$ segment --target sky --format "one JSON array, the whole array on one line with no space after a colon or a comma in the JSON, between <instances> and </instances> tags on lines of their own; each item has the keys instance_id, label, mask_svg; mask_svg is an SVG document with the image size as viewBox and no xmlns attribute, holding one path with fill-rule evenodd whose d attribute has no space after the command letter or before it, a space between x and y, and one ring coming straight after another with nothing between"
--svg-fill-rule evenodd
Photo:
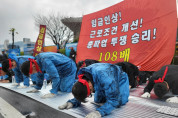
<instances>
[{"instance_id":1,"label":"sky","mask_svg":"<svg viewBox=\"0 0 178 118\"><path fill-rule=\"evenodd\" d=\"M52 12L56 13L65 14L66 16L75 17L80 17L86 14L92 13L103 9L113 5L123 0L0 0L0 45L4 44L4 40L8 39L11 44L12 40L12 37L9 30L14 27L18 33L19 34L15 34L15 41L23 41L23 38L29 38L32 40L31 41L35 42L38 36L39 32L39 28L35 26L34 17L34 16L38 14L42 14L46 15ZM49 45L53 45L52 41L49 39L45 38L45 44Z\"/></svg>"},{"instance_id":2,"label":"sky","mask_svg":"<svg viewBox=\"0 0 178 118\"><path fill-rule=\"evenodd\" d=\"M9 31L11 28L15 28L18 33L18 34L15 35L15 41L22 41L24 37L25 38L29 38L32 40L31 41L35 42L37 38L39 33L39 28L35 27L34 16L37 14L48 14L52 12L56 13L65 14L66 16L77 17L81 17L81 16L95 12L111 6L123 0L0 0L0 45L4 44L4 40L8 39L11 44L12 40L12 37ZM52 41L49 39L45 38L45 44L48 45L53 45ZM178 2L178 0L177 0L177 4Z\"/></svg>"}]
</instances>

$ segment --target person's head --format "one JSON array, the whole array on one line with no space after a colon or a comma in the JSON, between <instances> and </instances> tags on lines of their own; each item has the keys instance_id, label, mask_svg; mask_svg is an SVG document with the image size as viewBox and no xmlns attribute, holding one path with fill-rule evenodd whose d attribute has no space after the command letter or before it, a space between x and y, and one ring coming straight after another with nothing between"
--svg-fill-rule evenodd
<instances>
[{"instance_id":1,"label":"person's head","mask_svg":"<svg viewBox=\"0 0 178 118\"><path fill-rule=\"evenodd\" d=\"M25 75L29 77L30 75L36 73L40 71L39 67L36 62L36 61L32 59L31 61L27 61L22 64L21 68L21 72ZM29 58L29 60L30 60L30 59ZM32 62L32 60L33 60L33 61Z\"/></svg>"},{"instance_id":2,"label":"person's head","mask_svg":"<svg viewBox=\"0 0 178 118\"><path fill-rule=\"evenodd\" d=\"M72 93L77 100L81 102L85 102L85 99L91 95L91 94L94 90L92 83L87 77L83 75L78 75L80 76L78 81L76 82L72 88Z\"/></svg>"},{"instance_id":3,"label":"person's head","mask_svg":"<svg viewBox=\"0 0 178 118\"><path fill-rule=\"evenodd\" d=\"M79 69L83 67L86 67L85 61L79 61L77 64L77 68Z\"/></svg>"},{"instance_id":4,"label":"person's head","mask_svg":"<svg viewBox=\"0 0 178 118\"><path fill-rule=\"evenodd\" d=\"M30 61L27 61L23 63L21 67L21 72L25 75L29 77L30 76L29 73L30 65Z\"/></svg>"},{"instance_id":5,"label":"person's head","mask_svg":"<svg viewBox=\"0 0 178 118\"><path fill-rule=\"evenodd\" d=\"M5 51L3 49L2 54L5 54Z\"/></svg>"},{"instance_id":6,"label":"person's head","mask_svg":"<svg viewBox=\"0 0 178 118\"><path fill-rule=\"evenodd\" d=\"M2 70L5 72L9 71L8 70L16 68L17 64L15 60L9 59L7 59L3 61L2 64Z\"/></svg>"},{"instance_id":7,"label":"person's head","mask_svg":"<svg viewBox=\"0 0 178 118\"><path fill-rule=\"evenodd\" d=\"M159 97L160 98L162 98L167 92L168 94L169 88L169 87L167 83L168 82L163 81L165 82L160 83L156 83L154 86L154 91L155 95Z\"/></svg>"},{"instance_id":8,"label":"person's head","mask_svg":"<svg viewBox=\"0 0 178 118\"><path fill-rule=\"evenodd\" d=\"M69 49L74 50L74 48L72 47Z\"/></svg>"}]
</instances>

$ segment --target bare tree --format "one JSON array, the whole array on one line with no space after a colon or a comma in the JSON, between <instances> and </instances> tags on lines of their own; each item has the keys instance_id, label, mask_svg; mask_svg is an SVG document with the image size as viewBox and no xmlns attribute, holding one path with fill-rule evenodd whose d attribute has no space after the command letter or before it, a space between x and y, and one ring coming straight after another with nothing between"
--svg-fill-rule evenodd
<instances>
[{"instance_id":1,"label":"bare tree","mask_svg":"<svg viewBox=\"0 0 178 118\"><path fill-rule=\"evenodd\" d=\"M38 28L39 27L41 23L41 25L46 25L46 34L47 38L50 38L53 42L55 45L59 45L60 48L64 48L66 44L69 40L73 38L73 32L66 26L60 21L65 18L65 17L58 14L56 15L53 13L50 14L46 16L39 14L38 13L35 17L34 15L35 23L35 24Z\"/></svg>"}]
</instances>

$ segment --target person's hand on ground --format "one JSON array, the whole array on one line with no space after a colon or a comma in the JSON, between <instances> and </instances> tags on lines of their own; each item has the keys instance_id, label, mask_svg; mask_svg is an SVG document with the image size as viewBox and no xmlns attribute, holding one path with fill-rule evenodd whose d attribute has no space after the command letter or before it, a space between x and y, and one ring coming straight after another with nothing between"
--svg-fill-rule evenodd
<instances>
[{"instance_id":1,"label":"person's hand on ground","mask_svg":"<svg viewBox=\"0 0 178 118\"><path fill-rule=\"evenodd\" d=\"M69 109L73 107L73 104L70 102L66 102L66 103L58 107L58 109L62 110L65 109Z\"/></svg>"},{"instance_id":2,"label":"person's hand on ground","mask_svg":"<svg viewBox=\"0 0 178 118\"><path fill-rule=\"evenodd\" d=\"M90 113L84 118L101 118L101 114L97 111L95 111Z\"/></svg>"},{"instance_id":3,"label":"person's hand on ground","mask_svg":"<svg viewBox=\"0 0 178 118\"><path fill-rule=\"evenodd\" d=\"M55 96L55 94L51 93L49 93L44 95L40 98L46 99L44 98L51 98Z\"/></svg>"},{"instance_id":4,"label":"person's hand on ground","mask_svg":"<svg viewBox=\"0 0 178 118\"><path fill-rule=\"evenodd\" d=\"M36 89L32 89L32 90L25 92L28 93L33 93L40 92Z\"/></svg>"},{"instance_id":5,"label":"person's hand on ground","mask_svg":"<svg viewBox=\"0 0 178 118\"><path fill-rule=\"evenodd\" d=\"M150 98L150 93L146 92L145 93L141 95L141 97L146 98Z\"/></svg>"},{"instance_id":6,"label":"person's hand on ground","mask_svg":"<svg viewBox=\"0 0 178 118\"><path fill-rule=\"evenodd\" d=\"M174 103L178 103L178 97L171 97L167 99L166 102Z\"/></svg>"},{"instance_id":7,"label":"person's hand on ground","mask_svg":"<svg viewBox=\"0 0 178 118\"><path fill-rule=\"evenodd\" d=\"M17 88L21 89L22 88L28 88L28 86L24 86L26 85L22 86L18 86Z\"/></svg>"},{"instance_id":8,"label":"person's hand on ground","mask_svg":"<svg viewBox=\"0 0 178 118\"><path fill-rule=\"evenodd\" d=\"M34 84L29 85L32 87L37 86Z\"/></svg>"},{"instance_id":9,"label":"person's hand on ground","mask_svg":"<svg viewBox=\"0 0 178 118\"><path fill-rule=\"evenodd\" d=\"M12 86L19 86L21 84L19 83L13 83Z\"/></svg>"},{"instance_id":10,"label":"person's hand on ground","mask_svg":"<svg viewBox=\"0 0 178 118\"><path fill-rule=\"evenodd\" d=\"M131 85L129 85L129 91L131 89Z\"/></svg>"}]
</instances>

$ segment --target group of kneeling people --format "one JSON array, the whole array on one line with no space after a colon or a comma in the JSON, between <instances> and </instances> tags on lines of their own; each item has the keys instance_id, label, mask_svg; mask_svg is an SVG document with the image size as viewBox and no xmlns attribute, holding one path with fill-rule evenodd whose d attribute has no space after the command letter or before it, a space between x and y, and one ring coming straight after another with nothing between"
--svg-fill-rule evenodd
<instances>
[{"instance_id":1,"label":"group of kneeling people","mask_svg":"<svg viewBox=\"0 0 178 118\"><path fill-rule=\"evenodd\" d=\"M26 92L31 93L38 92L42 87L45 74L47 73L52 82L52 88L49 93L44 95L43 98L48 98L53 97L57 95L58 91L65 92L72 92L74 98L67 101L64 105L57 107L61 110L64 109L75 108L81 105L81 102L86 102L86 98L92 96L92 93L94 93L94 103L104 103L101 107L97 108L96 111L89 113L86 118L96 118L104 116L110 114L112 110L120 106L125 105L128 101L129 94L130 88L135 88L139 83L139 69L135 65L128 62L120 62L115 64L105 63L100 63L97 61L88 59L80 62L76 65L74 61L62 54L49 52L39 53L36 57L22 56L9 56L9 59L2 62L2 74L7 74L12 68L15 74L15 79L18 86L20 82L24 81L24 86L20 88L25 88L29 86L29 76L31 76L32 80L35 84L34 89ZM162 67L159 71L153 73L146 87L145 87L143 95L140 97L150 97L150 93L153 88L155 95L161 98L167 93L171 90L173 94L178 94L178 65L167 65ZM171 97L165 101L170 102L178 103L178 97ZM35 78L35 80L32 79Z\"/></svg>"}]
</instances>

